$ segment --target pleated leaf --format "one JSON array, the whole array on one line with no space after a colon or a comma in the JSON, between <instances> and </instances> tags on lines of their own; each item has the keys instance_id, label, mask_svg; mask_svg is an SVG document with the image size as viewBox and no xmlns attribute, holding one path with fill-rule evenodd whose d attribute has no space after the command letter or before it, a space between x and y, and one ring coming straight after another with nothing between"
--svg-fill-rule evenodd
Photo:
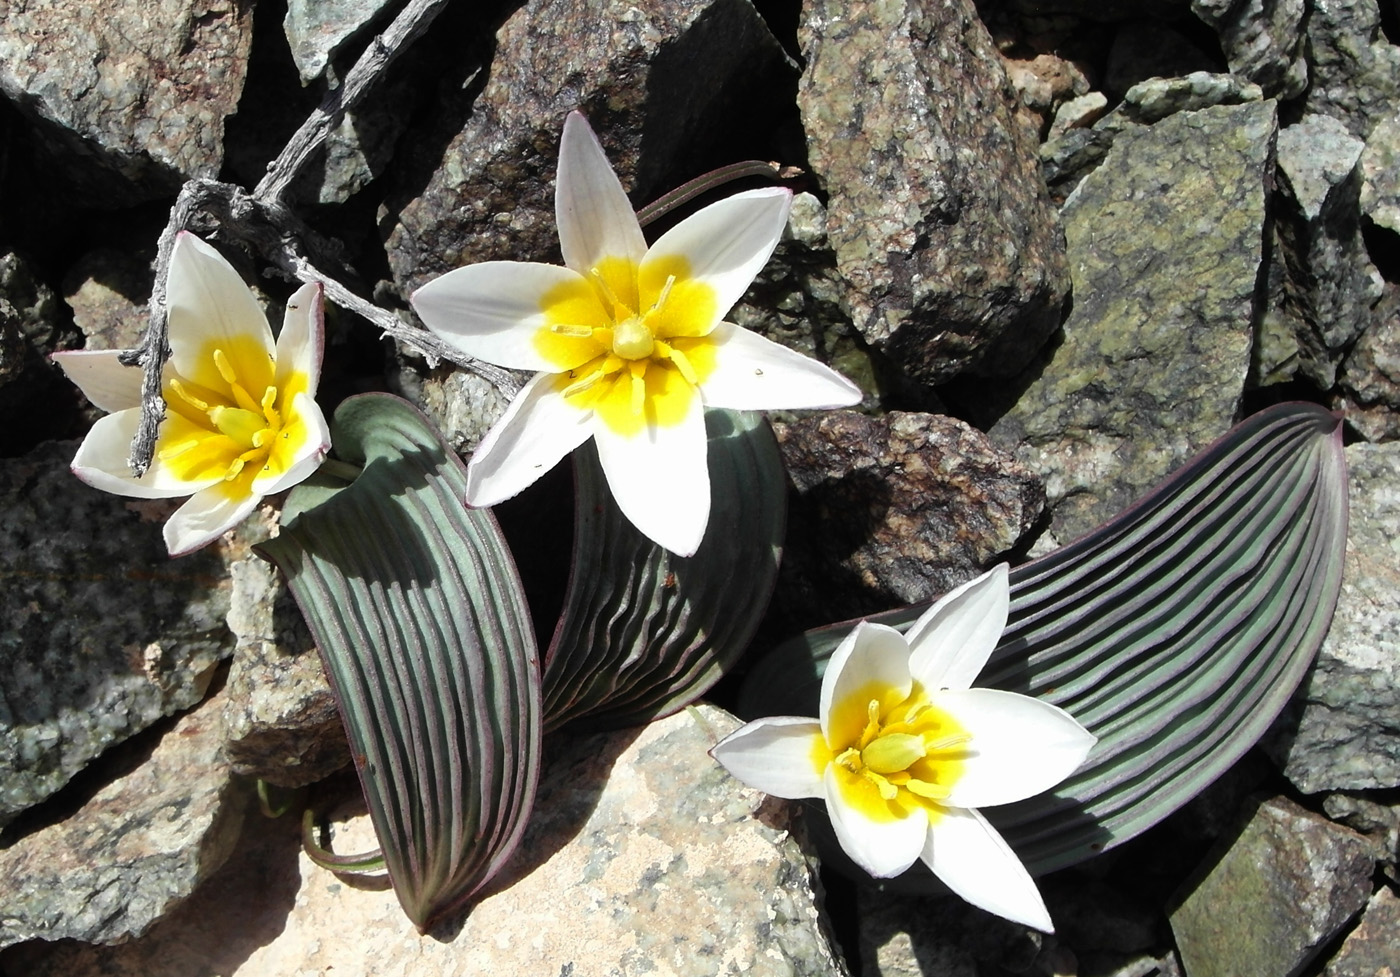
<instances>
[{"instance_id":1,"label":"pleated leaf","mask_svg":"<svg viewBox=\"0 0 1400 977\"><path fill-rule=\"evenodd\" d=\"M1347 521L1346 476L1339 418L1314 404L1284 404L1248 418L1121 515L1076 542L1011 571L1009 627L976 684L1036 696L1065 709L1100 739L1082 768L1051 793L984 811L1035 874L1067 866L1136 836L1190 800L1253 746L1286 704L1322 643L1340 591ZM742 715L817 715L821 677L831 652L854 625L849 623L811 632L774 650L747 678L740 705ZM905 630L929 605L923 603L872 618Z\"/></svg>"},{"instance_id":2,"label":"pleated leaf","mask_svg":"<svg viewBox=\"0 0 1400 977\"><path fill-rule=\"evenodd\" d=\"M574 562L561 619L546 658L544 689L547 729L580 719L590 728L611 728L643 723L676 711L705 692L744 651L768 603L776 576L786 512L785 475L771 430L760 414L709 409L706 414L712 506L705 538L693 557L678 557L649 540L635 529L614 503L591 442L575 452L576 508Z\"/></svg>"},{"instance_id":3,"label":"pleated leaf","mask_svg":"<svg viewBox=\"0 0 1400 977\"><path fill-rule=\"evenodd\" d=\"M420 929L462 905L500 869L518 842L533 801L537 779L542 716L536 644L517 573L492 514L465 508L465 468L414 407L388 395L371 394L349 399L336 412L332 438L339 458L364 468L354 482L338 490L310 483L289 498L280 535L259 548L284 574L316 641L341 712L371 817L393 885L406 914Z\"/></svg>"}]
</instances>

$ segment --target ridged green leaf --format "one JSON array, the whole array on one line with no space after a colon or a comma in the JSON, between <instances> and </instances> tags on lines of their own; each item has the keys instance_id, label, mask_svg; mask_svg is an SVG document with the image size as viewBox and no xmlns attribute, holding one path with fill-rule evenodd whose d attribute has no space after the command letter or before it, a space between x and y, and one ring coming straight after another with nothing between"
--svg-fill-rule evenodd
<instances>
[{"instance_id":1,"label":"ridged green leaf","mask_svg":"<svg viewBox=\"0 0 1400 977\"><path fill-rule=\"evenodd\" d=\"M576 512L573 568L560 621L546 659L544 682L547 728L582 719L590 728L611 728L647 722L676 711L705 692L744 651L768 603L777 570L786 511L786 482L774 437L766 421L758 414L711 410L706 413L712 506L705 538L692 558L674 556L639 533L619 510L610 493L591 442L575 452Z\"/></svg>"},{"instance_id":2,"label":"ridged green leaf","mask_svg":"<svg viewBox=\"0 0 1400 977\"><path fill-rule=\"evenodd\" d=\"M1284 404L1249 417L1128 510L1078 541L1011 571L1011 606L1007 630L977 684L1038 696L1067 710L1100 739L1083 767L1051 793L984 811L1035 874L1072 864L1142 833L1200 792L1254 744L1285 705L1322 643L1340 591L1347 519L1345 466L1339 418L1314 404ZM825 661L853 624L816 630L775 650L748 676L740 705L742 715L815 715ZM874 620L905 629L927 608L926 604L878 615Z\"/></svg>"},{"instance_id":3,"label":"ridged green leaf","mask_svg":"<svg viewBox=\"0 0 1400 977\"><path fill-rule=\"evenodd\" d=\"M501 868L520 838L537 784L542 710L535 639L517 573L492 514L465 508L465 468L417 410L395 397L373 394L349 399L336 411L332 437L340 459L364 467L355 481L337 491L315 483L292 492L280 535L259 548L282 569L313 634L338 701L370 813L397 896L408 916L421 929L464 903Z\"/></svg>"}]
</instances>

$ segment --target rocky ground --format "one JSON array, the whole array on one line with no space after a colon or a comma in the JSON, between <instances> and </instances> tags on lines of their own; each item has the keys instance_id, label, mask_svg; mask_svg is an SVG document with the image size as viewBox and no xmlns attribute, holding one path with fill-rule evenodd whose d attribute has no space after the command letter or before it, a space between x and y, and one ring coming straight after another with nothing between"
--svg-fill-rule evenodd
<instances>
[{"instance_id":1,"label":"rocky ground","mask_svg":"<svg viewBox=\"0 0 1400 977\"><path fill-rule=\"evenodd\" d=\"M167 977L446 974L1238 975L1379 976L1400 961L1400 3L1395 0L763 0L552 0L408 5L369 0L0 2L0 665L0 975ZM300 855L296 825L260 815L251 787L258 776L335 810L338 848L369 847L341 731L310 640L271 569L248 548L271 531L272 507L214 548L171 562L158 533L169 506L105 496L73 480L66 465L95 413L45 359L55 349L135 347L144 332L156 242L187 179L252 191L255 205L237 213L212 191L192 219L281 307L292 252L352 293L329 317L324 406L360 390L391 389L420 405L467 452L508 401L489 376L425 358L411 336L405 296L442 271L487 258L558 260L551 208L555 149L564 114L585 110L639 206L709 168L752 157L802 168L788 239L732 318L839 367L867 392L861 410L776 420L792 482L788 553L760 646L810 626L931 597L1000 558L1042 554L1113 515L1244 415L1282 399L1318 400L1347 417L1352 523L1342 601L1315 668L1263 744L1179 813L1117 850L1040 880L1058 932L1042 938L956 902L855 884L816 865L799 810L737 787L704 754L735 721L709 704L638 731L553 741L530 835L499 888L449 931L419 938L383 887L340 879ZM273 161L331 90L360 90L354 66L405 7L434 9L424 32L388 65L305 165ZM561 499L568 478L549 480L504 509L507 528ZM532 550L521 533L522 560L546 566L560 554Z\"/></svg>"}]
</instances>

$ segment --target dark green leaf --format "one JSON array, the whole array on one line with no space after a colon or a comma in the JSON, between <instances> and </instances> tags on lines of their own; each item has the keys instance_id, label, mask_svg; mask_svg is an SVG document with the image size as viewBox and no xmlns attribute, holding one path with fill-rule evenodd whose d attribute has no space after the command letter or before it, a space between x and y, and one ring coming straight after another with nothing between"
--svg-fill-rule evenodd
<instances>
[{"instance_id":1,"label":"dark green leaf","mask_svg":"<svg viewBox=\"0 0 1400 977\"><path fill-rule=\"evenodd\" d=\"M977 684L1038 696L1067 710L1100 739L1083 767L1052 793L984 811L1035 873L1075 863L1142 833L1200 792L1254 744L1285 705L1323 641L1340 590L1347 518L1345 465L1338 418L1314 404L1284 404L1248 418L1128 510L1082 539L1012 571L1009 627ZM739 710L747 717L778 714L815 715L825 662L852 624L816 630L775 650L748 678ZM922 604L873 618L904 629L928 607Z\"/></svg>"},{"instance_id":2,"label":"dark green leaf","mask_svg":"<svg viewBox=\"0 0 1400 977\"><path fill-rule=\"evenodd\" d=\"M333 438L340 459L364 466L359 478L339 491L323 486L294 491L287 508L296 515L260 550L283 571L317 642L344 720L371 817L399 900L419 929L461 905L500 869L520 838L536 789L542 716L536 645L518 577L492 514L465 508L465 469L418 411L399 399L373 394L349 399L336 411Z\"/></svg>"},{"instance_id":3,"label":"dark green leaf","mask_svg":"<svg viewBox=\"0 0 1400 977\"><path fill-rule=\"evenodd\" d=\"M672 713L704 693L744 651L768 602L777 571L785 512L785 478L771 429L759 415L710 409L707 413L712 506L705 538L694 557L676 557L640 534L618 509L609 492L591 442L576 452L576 510L574 563L562 617L547 656L544 682L547 724L550 729L584 717L591 728L608 728L642 723Z\"/></svg>"}]
</instances>

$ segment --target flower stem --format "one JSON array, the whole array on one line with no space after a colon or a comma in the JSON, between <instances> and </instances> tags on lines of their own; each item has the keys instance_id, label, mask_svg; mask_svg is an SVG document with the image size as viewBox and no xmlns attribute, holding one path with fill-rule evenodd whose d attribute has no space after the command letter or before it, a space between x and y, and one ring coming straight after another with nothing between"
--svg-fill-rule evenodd
<instances>
[{"instance_id":1,"label":"flower stem","mask_svg":"<svg viewBox=\"0 0 1400 977\"><path fill-rule=\"evenodd\" d=\"M761 177L773 180L787 180L799 175L801 171L794 167L783 167L777 163L758 160L748 160L721 167L695 178L638 210L637 219L644 227L680 206L700 195L730 182L751 177Z\"/></svg>"}]
</instances>

